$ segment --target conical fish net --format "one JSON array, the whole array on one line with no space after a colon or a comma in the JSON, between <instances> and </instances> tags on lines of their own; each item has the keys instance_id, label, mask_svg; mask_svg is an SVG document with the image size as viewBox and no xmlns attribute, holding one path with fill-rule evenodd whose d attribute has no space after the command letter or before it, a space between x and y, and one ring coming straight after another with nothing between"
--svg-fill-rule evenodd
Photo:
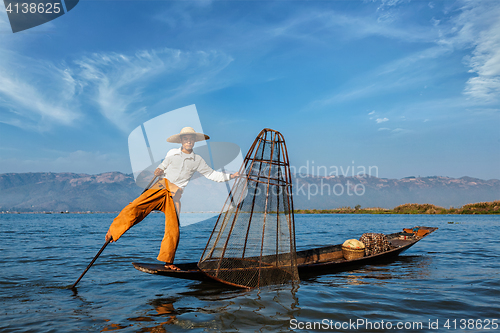
<instances>
[{"instance_id":1,"label":"conical fish net","mask_svg":"<svg viewBox=\"0 0 500 333\"><path fill-rule=\"evenodd\" d=\"M292 187L288 156L284 139L280 132L265 128L259 134L246 156L240 171L241 177L235 182L223 209L219 217L198 265L205 274L221 282L239 287L252 288L273 284L282 284L299 280L296 257L295 234L293 211Z\"/></svg>"}]
</instances>

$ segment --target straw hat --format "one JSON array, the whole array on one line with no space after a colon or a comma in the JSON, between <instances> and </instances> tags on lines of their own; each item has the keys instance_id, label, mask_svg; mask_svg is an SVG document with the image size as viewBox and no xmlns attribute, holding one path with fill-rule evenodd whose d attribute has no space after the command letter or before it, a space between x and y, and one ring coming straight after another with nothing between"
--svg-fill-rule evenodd
<instances>
[{"instance_id":1,"label":"straw hat","mask_svg":"<svg viewBox=\"0 0 500 333\"><path fill-rule=\"evenodd\" d=\"M174 143L182 143L181 140L181 136L184 135L194 135L195 137L195 142L206 140L210 139L211 138L207 135L200 133L195 132L195 130L191 127L185 127L183 128L182 128L179 134L177 134L170 136L167 140L167 142Z\"/></svg>"}]
</instances>

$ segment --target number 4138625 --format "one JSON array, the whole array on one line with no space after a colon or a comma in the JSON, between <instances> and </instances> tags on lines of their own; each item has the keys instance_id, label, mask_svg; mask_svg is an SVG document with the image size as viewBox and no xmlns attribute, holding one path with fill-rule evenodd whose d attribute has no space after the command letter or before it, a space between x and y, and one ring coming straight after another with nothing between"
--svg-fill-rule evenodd
<instances>
[{"instance_id":1,"label":"number 4138625","mask_svg":"<svg viewBox=\"0 0 500 333\"><path fill-rule=\"evenodd\" d=\"M36 14L34 13L43 14L57 14L61 12L61 4L59 3L14 3L16 4L9 3L5 11L10 14L12 13L19 14L17 13L29 14L27 13Z\"/></svg>"},{"instance_id":2,"label":"number 4138625","mask_svg":"<svg viewBox=\"0 0 500 333\"><path fill-rule=\"evenodd\" d=\"M455 319L453 320L447 319L443 327L449 329L455 329L459 328L459 329L482 330L488 330L492 329L494 330L498 329L499 325L498 323L498 319L483 319L485 320L477 319Z\"/></svg>"}]
</instances>

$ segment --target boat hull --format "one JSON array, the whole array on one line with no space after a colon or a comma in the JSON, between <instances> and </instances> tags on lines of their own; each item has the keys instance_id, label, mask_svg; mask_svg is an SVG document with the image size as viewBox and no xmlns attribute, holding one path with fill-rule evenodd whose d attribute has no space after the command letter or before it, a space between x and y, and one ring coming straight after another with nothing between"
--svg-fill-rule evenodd
<instances>
[{"instance_id":1,"label":"boat hull","mask_svg":"<svg viewBox=\"0 0 500 333\"><path fill-rule=\"evenodd\" d=\"M345 260L342 255L341 244L300 251L297 252L298 271L301 279L315 275L339 272L365 265L389 261L394 259L420 241L438 229L433 227L419 227L417 228L429 230L429 233L423 237L400 240L401 233L396 233L387 235L388 239L391 244L391 249L384 252L352 260ZM137 270L147 273L183 279L202 281L215 281L198 269L197 262L190 263L181 263L175 265L181 270L177 271L167 269L161 264L137 263L132 263Z\"/></svg>"}]
</instances>

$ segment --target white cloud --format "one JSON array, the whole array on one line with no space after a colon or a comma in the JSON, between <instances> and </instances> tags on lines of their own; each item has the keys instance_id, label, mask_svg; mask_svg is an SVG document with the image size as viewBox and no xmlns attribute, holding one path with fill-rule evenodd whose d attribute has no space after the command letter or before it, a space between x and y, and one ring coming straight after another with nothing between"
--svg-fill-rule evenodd
<instances>
[{"instance_id":1,"label":"white cloud","mask_svg":"<svg viewBox=\"0 0 500 333\"><path fill-rule=\"evenodd\" d=\"M400 11L396 12L391 11L380 13L374 12L370 14L356 15L341 13L339 11L320 9L312 7L312 9L304 10L284 21L278 23L267 30L269 35L273 37L283 37L301 39L309 42L313 41L321 43L332 40L330 38L349 40L363 39L368 37L377 36L409 42L426 42L430 40L436 40L439 35L438 29L428 29L428 27L422 25L412 24L412 21L405 20ZM387 1L382 5L392 7L397 3L408 1Z\"/></svg>"},{"instance_id":2,"label":"white cloud","mask_svg":"<svg viewBox=\"0 0 500 333\"><path fill-rule=\"evenodd\" d=\"M398 5L402 3L407 3L411 1L407 0L382 0L380 1L381 3L377 10L383 10L389 7L392 7Z\"/></svg>"},{"instance_id":3,"label":"white cloud","mask_svg":"<svg viewBox=\"0 0 500 333\"><path fill-rule=\"evenodd\" d=\"M466 84L464 93L473 98L489 102L492 101L497 101L500 95L500 22L498 19L500 16L500 11L499 9L496 23L492 25L489 29L480 33L476 43L476 46L469 61L469 65L471 68L470 72L477 74L477 76L469 79Z\"/></svg>"},{"instance_id":4,"label":"white cloud","mask_svg":"<svg viewBox=\"0 0 500 333\"><path fill-rule=\"evenodd\" d=\"M86 103L87 111L96 108L106 118L123 131L128 131L131 127L136 126L137 119L147 113L148 106L166 98L172 99L191 94L202 93L221 86L214 77L231 62L232 58L223 53L215 51L184 52L180 50L168 49L141 51L131 55L116 53L98 53L83 57L68 64L55 64L17 55L0 49L0 121L15 126L42 131L48 129L53 125L72 125L82 118L81 106Z\"/></svg>"},{"instance_id":5,"label":"white cloud","mask_svg":"<svg viewBox=\"0 0 500 333\"><path fill-rule=\"evenodd\" d=\"M392 94L398 91L403 91L416 86L421 86L433 79L439 78L440 75L447 75L430 69L430 61L440 57L451 52L449 46L434 46L424 50L413 53L406 57L389 62L380 66L369 72L365 72L359 77L354 77L350 82L346 83L346 87L339 91L336 91L331 95L317 100L310 103L310 109L335 104L348 102L374 96L379 96L385 94Z\"/></svg>"},{"instance_id":6,"label":"white cloud","mask_svg":"<svg viewBox=\"0 0 500 333\"><path fill-rule=\"evenodd\" d=\"M487 102L497 102L500 95L500 78L493 77L495 78L480 76L468 79L464 93L478 101Z\"/></svg>"},{"instance_id":7,"label":"white cloud","mask_svg":"<svg viewBox=\"0 0 500 333\"><path fill-rule=\"evenodd\" d=\"M135 117L145 111L145 105L150 105L164 98L172 98L200 92L207 88L211 79L231 62L232 58L222 53L214 51L210 52L185 52L178 50L165 48L159 50L141 51L131 55L115 53L99 54L94 54L76 61L79 68L76 77L86 85L90 93L90 97L95 101L103 115L125 132L135 125ZM143 93L148 90L147 94Z\"/></svg>"},{"instance_id":8,"label":"white cloud","mask_svg":"<svg viewBox=\"0 0 500 333\"><path fill-rule=\"evenodd\" d=\"M406 134L414 132L414 131L406 129L400 128L391 129L391 128L384 127L382 128L378 128L378 130L376 131L383 132L384 132L391 136L403 135Z\"/></svg>"},{"instance_id":9,"label":"white cloud","mask_svg":"<svg viewBox=\"0 0 500 333\"><path fill-rule=\"evenodd\" d=\"M479 102L489 103L498 101L500 93L500 4L495 1L475 1L466 0L461 2L463 3L462 12L452 21L453 25L441 42L453 45L453 47L464 48L472 47L472 52L470 56L466 57L466 63L470 68L469 72L476 74L477 76L470 78L466 83L464 90L465 95Z\"/></svg>"},{"instance_id":10,"label":"white cloud","mask_svg":"<svg viewBox=\"0 0 500 333\"><path fill-rule=\"evenodd\" d=\"M17 55L13 53L0 50L0 122L24 128L29 128L41 131L49 130L52 124L70 125L82 116L74 105L75 89L75 83L65 69L58 68L49 63Z\"/></svg>"},{"instance_id":11,"label":"white cloud","mask_svg":"<svg viewBox=\"0 0 500 333\"><path fill-rule=\"evenodd\" d=\"M193 17L193 12L202 11L206 11L206 9L210 7L214 0L198 0L196 1L180 1L172 2L168 8L168 10L159 12L153 17L156 20L166 23L169 27L174 28L184 27L185 28L192 28L197 22L196 18Z\"/></svg>"},{"instance_id":12,"label":"white cloud","mask_svg":"<svg viewBox=\"0 0 500 333\"><path fill-rule=\"evenodd\" d=\"M42 132L50 130L55 126L72 126L94 121L95 114L100 113L113 124L124 132L137 125L137 119L147 118L148 111L152 105L166 99L174 99L217 89L224 85L216 77L233 59L227 55L217 51L184 51L166 48L139 51L131 54L114 52L100 53L77 57L63 62L59 60L43 61L33 57L24 56L22 51L15 51L33 40L33 35L23 33L13 35L4 6L0 4L0 122L25 129ZM202 1L201 7L209 5L211 1Z\"/></svg>"},{"instance_id":13,"label":"white cloud","mask_svg":"<svg viewBox=\"0 0 500 333\"><path fill-rule=\"evenodd\" d=\"M389 119L384 117L385 118L377 118L376 121L377 123L381 123L389 121Z\"/></svg>"},{"instance_id":14,"label":"white cloud","mask_svg":"<svg viewBox=\"0 0 500 333\"><path fill-rule=\"evenodd\" d=\"M390 38L400 38L406 42L424 42L431 45L425 49L417 51L403 58L391 61L367 73L363 73L361 77L356 77L346 84L344 88L311 103L308 109L347 102L376 95L392 93L427 83L451 75L448 71L431 70L437 66L441 60L455 52L471 52L470 56L466 57L466 63L470 68L469 72L476 74L464 83L464 94L478 104L497 102L500 96L500 19L500 3L493 1L466 1L459 2L462 6L440 20L432 19L427 26L416 27L409 24L400 29L395 22L386 22L382 24L376 24L368 18L357 27L349 27L349 33L379 35ZM347 26L353 22L357 22L357 18L353 17L348 20L340 20L337 24ZM395 5L400 2L383 2L383 6ZM368 27L373 25L374 29L364 31L363 25ZM406 35L415 35L410 38L405 38Z\"/></svg>"}]
</instances>

